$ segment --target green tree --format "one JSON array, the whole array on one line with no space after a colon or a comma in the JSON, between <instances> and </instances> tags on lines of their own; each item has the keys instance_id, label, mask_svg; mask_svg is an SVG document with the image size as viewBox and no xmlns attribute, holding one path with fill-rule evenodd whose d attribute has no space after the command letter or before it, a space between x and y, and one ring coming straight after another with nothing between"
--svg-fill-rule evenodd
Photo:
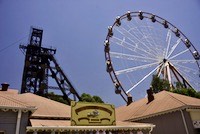
<instances>
[{"instance_id":1,"label":"green tree","mask_svg":"<svg viewBox=\"0 0 200 134\"><path fill-rule=\"evenodd\" d=\"M104 103L102 99L98 96L92 96L89 94L83 93L81 96L81 101L86 102L91 102Z\"/></svg>"},{"instance_id":2,"label":"green tree","mask_svg":"<svg viewBox=\"0 0 200 134\"><path fill-rule=\"evenodd\" d=\"M81 96L81 101L86 102L95 102L95 101L90 94L83 93Z\"/></svg>"},{"instance_id":3,"label":"green tree","mask_svg":"<svg viewBox=\"0 0 200 134\"><path fill-rule=\"evenodd\" d=\"M168 81L163 79L160 79L158 76L154 75L153 76L151 84L152 88L154 93L157 93L163 90L165 90L169 91L170 89L170 85Z\"/></svg>"},{"instance_id":4,"label":"green tree","mask_svg":"<svg viewBox=\"0 0 200 134\"><path fill-rule=\"evenodd\" d=\"M52 100L62 103L69 105L70 105L67 100L64 99L62 95L58 95L53 93L55 92L50 92L46 94L41 97L45 97ZM81 96L81 101L86 102L91 102L104 103L104 101L98 96L94 96L96 95L92 96L89 94L83 93Z\"/></svg>"},{"instance_id":5,"label":"green tree","mask_svg":"<svg viewBox=\"0 0 200 134\"><path fill-rule=\"evenodd\" d=\"M93 96L93 99L96 101L94 102L103 103L105 102L98 96Z\"/></svg>"},{"instance_id":6,"label":"green tree","mask_svg":"<svg viewBox=\"0 0 200 134\"><path fill-rule=\"evenodd\" d=\"M194 89L190 88L175 88L177 89L173 89L171 92L180 94L192 97L200 98L198 95L198 91L197 93Z\"/></svg>"},{"instance_id":7,"label":"green tree","mask_svg":"<svg viewBox=\"0 0 200 134\"><path fill-rule=\"evenodd\" d=\"M64 99L62 95L58 95L53 93L54 92L49 92L51 93L48 93L44 96L42 97L45 97L55 101L69 105L68 101Z\"/></svg>"},{"instance_id":8,"label":"green tree","mask_svg":"<svg viewBox=\"0 0 200 134\"><path fill-rule=\"evenodd\" d=\"M175 84L177 89L183 88L185 86L180 82L176 82Z\"/></svg>"},{"instance_id":9,"label":"green tree","mask_svg":"<svg viewBox=\"0 0 200 134\"><path fill-rule=\"evenodd\" d=\"M196 98L199 98L200 100L200 91L196 93Z\"/></svg>"},{"instance_id":10,"label":"green tree","mask_svg":"<svg viewBox=\"0 0 200 134\"><path fill-rule=\"evenodd\" d=\"M199 98L200 100L200 92L195 91L194 89L189 87L187 88L185 88L183 84L180 82L176 82L174 88L175 89L170 90L170 85L168 81L166 80L160 79L158 76L154 75L153 76L151 84L152 88L154 93L157 93L163 90L171 91L171 92L180 94L192 97Z\"/></svg>"}]
</instances>

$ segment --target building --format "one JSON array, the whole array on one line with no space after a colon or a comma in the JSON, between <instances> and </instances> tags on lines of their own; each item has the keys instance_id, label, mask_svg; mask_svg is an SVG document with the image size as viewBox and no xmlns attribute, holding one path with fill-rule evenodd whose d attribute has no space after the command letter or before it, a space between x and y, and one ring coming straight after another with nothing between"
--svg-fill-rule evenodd
<instances>
[{"instance_id":1,"label":"building","mask_svg":"<svg viewBox=\"0 0 200 134\"><path fill-rule=\"evenodd\" d=\"M152 134L199 134L200 132L200 99L190 97L178 94L165 91L161 91L153 96L152 97L144 98L135 102L134 102L127 106L122 106L116 109L117 120L124 121L130 121L144 123L151 123L155 125L156 125ZM148 98L153 98L152 100L148 100Z\"/></svg>"},{"instance_id":2,"label":"building","mask_svg":"<svg viewBox=\"0 0 200 134\"><path fill-rule=\"evenodd\" d=\"M29 105L19 100L19 99L20 98L15 95L19 92L16 90L7 90L7 88L8 84L2 84L2 90L0 90L0 134L26 134L26 126L28 123L28 119L32 113L36 110L36 107L31 105Z\"/></svg>"},{"instance_id":3,"label":"building","mask_svg":"<svg viewBox=\"0 0 200 134\"><path fill-rule=\"evenodd\" d=\"M141 134L147 134L151 133L155 125L150 124L146 123L138 123L123 121L116 121L115 125L97 125L99 126L94 125L76 126L71 126L71 107L67 105L45 98L31 93L18 94L17 90L8 89L8 84L2 84L2 89L0 89L0 134L68 134L72 134L76 133L77 134L82 133L86 134L93 133L110 133L108 134L114 133L118 134L122 133Z\"/></svg>"}]
</instances>

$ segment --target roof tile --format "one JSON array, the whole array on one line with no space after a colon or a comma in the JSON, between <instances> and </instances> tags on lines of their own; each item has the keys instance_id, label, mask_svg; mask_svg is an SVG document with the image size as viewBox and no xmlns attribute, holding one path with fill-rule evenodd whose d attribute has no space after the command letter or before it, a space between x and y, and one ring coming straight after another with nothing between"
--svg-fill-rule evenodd
<instances>
[{"instance_id":1,"label":"roof tile","mask_svg":"<svg viewBox=\"0 0 200 134\"><path fill-rule=\"evenodd\" d=\"M147 102L148 102L147 98L144 98L138 101L132 103L128 106L122 106L117 108L116 110L116 114L117 120L137 120L143 118L149 117L163 113L165 113L178 109L189 106L192 107L199 107L200 109L200 99L194 98L191 97L178 94L165 91L163 91L154 95L155 99L151 102L148 105Z\"/></svg>"},{"instance_id":2,"label":"roof tile","mask_svg":"<svg viewBox=\"0 0 200 134\"><path fill-rule=\"evenodd\" d=\"M24 93L19 95L22 101L23 101L31 105L33 105L37 107L37 109L32 115L32 117L39 117L43 118L47 117L52 118L70 118L71 116L71 107L67 105L51 100L47 98L42 97L31 93Z\"/></svg>"},{"instance_id":3,"label":"roof tile","mask_svg":"<svg viewBox=\"0 0 200 134\"><path fill-rule=\"evenodd\" d=\"M8 91L9 92L5 91L0 91L0 108L13 109L24 109L31 110L35 109L35 107L26 103L27 102L20 101L19 97L18 95L14 93L14 94Z\"/></svg>"}]
</instances>

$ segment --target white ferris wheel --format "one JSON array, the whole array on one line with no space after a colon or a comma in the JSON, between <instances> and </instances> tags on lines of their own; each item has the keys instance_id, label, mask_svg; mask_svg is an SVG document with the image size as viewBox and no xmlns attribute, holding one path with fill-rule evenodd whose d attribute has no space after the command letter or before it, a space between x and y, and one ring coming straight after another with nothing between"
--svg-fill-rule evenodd
<instances>
[{"instance_id":1,"label":"white ferris wheel","mask_svg":"<svg viewBox=\"0 0 200 134\"><path fill-rule=\"evenodd\" d=\"M186 87L190 87L196 90L200 90L200 56L198 51L186 36L175 26L168 21L158 16L151 13L139 11L137 12L132 12L128 11L126 14L117 17L113 25L108 27L108 33L104 44L105 46L105 55L107 70L115 87L115 93L120 94L127 103L127 96L136 90L147 89L150 85L153 74L161 78L169 81L170 87L174 88L174 84L178 82L183 84Z\"/></svg>"}]
</instances>

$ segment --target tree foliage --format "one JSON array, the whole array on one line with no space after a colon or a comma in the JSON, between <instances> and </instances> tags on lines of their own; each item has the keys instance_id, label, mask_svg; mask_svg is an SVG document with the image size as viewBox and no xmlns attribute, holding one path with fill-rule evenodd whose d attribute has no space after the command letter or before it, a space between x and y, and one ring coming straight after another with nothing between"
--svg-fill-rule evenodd
<instances>
[{"instance_id":1,"label":"tree foliage","mask_svg":"<svg viewBox=\"0 0 200 134\"><path fill-rule=\"evenodd\" d=\"M52 92L49 93L44 96L45 97L55 101L69 105L68 101L64 99L62 95L57 95Z\"/></svg>"},{"instance_id":2,"label":"tree foliage","mask_svg":"<svg viewBox=\"0 0 200 134\"><path fill-rule=\"evenodd\" d=\"M163 79L160 79L158 76L154 75L153 76L151 84L152 88L154 93L157 93L163 90L165 90L169 91L170 89L170 85L168 81Z\"/></svg>"},{"instance_id":3,"label":"tree foliage","mask_svg":"<svg viewBox=\"0 0 200 134\"><path fill-rule=\"evenodd\" d=\"M86 102L91 102L104 103L102 99L98 96L92 96L89 94L83 93L81 96L81 101Z\"/></svg>"},{"instance_id":4,"label":"tree foliage","mask_svg":"<svg viewBox=\"0 0 200 134\"><path fill-rule=\"evenodd\" d=\"M184 95L193 97L197 98L200 98L200 92L195 91L193 88L184 88L183 84L179 82L176 83L176 87L173 91L172 89L172 92Z\"/></svg>"},{"instance_id":5,"label":"tree foliage","mask_svg":"<svg viewBox=\"0 0 200 134\"><path fill-rule=\"evenodd\" d=\"M168 81L166 80L164 80L155 75L154 74L152 80L151 85L154 93L157 93L164 90L174 92L172 93L176 93L192 97L199 98L200 98L200 92L195 91L194 89L189 87L187 88L185 88L183 84L179 82L175 83L174 89L170 90L170 85Z\"/></svg>"},{"instance_id":6,"label":"tree foliage","mask_svg":"<svg viewBox=\"0 0 200 134\"><path fill-rule=\"evenodd\" d=\"M104 101L98 96L94 96L96 95L92 96L89 94L83 93L81 96L81 101L86 102L91 102L104 103ZM47 94L42 97L45 97L52 100L62 103L69 105L67 100L64 99L62 95L58 95L53 93L54 92L51 92Z\"/></svg>"}]
</instances>

